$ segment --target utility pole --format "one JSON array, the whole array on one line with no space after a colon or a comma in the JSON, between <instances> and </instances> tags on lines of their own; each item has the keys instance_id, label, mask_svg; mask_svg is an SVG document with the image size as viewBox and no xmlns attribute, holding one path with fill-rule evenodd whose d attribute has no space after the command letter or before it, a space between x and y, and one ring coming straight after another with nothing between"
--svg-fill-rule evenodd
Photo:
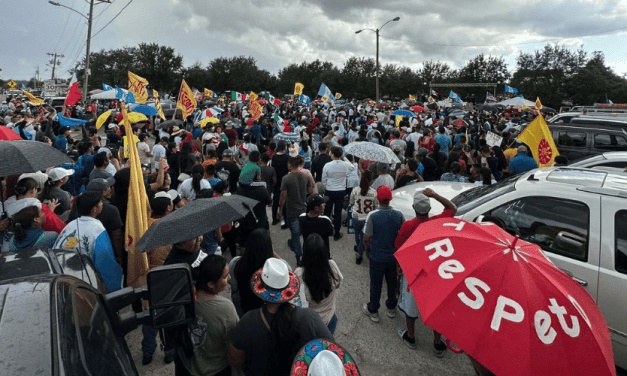
<instances>
[{"instance_id":1,"label":"utility pole","mask_svg":"<svg viewBox=\"0 0 627 376\"><path fill-rule=\"evenodd\" d=\"M90 52L91 37L92 31L93 10L94 4L94 0L90 0L90 8L88 16L88 34L86 44L86 56L84 76L84 90L83 97L86 103L87 98L88 94L88 78L89 74Z\"/></svg>"},{"instance_id":2,"label":"utility pole","mask_svg":"<svg viewBox=\"0 0 627 376\"><path fill-rule=\"evenodd\" d=\"M53 56L53 60L50 61L50 64L47 65L52 67L52 75L51 79L54 79L55 77L55 70L57 63L57 58L61 58L66 57L62 54L57 54L56 52L54 53L47 53L47 55L52 56Z\"/></svg>"}]
</instances>

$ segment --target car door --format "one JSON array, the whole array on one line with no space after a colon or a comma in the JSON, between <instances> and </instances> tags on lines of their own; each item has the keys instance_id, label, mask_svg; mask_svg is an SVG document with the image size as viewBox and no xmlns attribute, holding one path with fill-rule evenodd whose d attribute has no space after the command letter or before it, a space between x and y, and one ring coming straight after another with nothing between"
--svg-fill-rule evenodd
<instances>
[{"instance_id":1,"label":"car door","mask_svg":"<svg viewBox=\"0 0 627 376\"><path fill-rule=\"evenodd\" d=\"M597 295L599 264L600 230L599 220L600 216L600 198L596 195L572 190L566 194L559 192L514 198L505 203L497 204L489 209L490 202L477 208L483 216L489 216L513 235L517 235L522 239L540 245L555 265L584 287L596 301Z\"/></svg>"},{"instance_id":2,"label":"car door","mask_svg":"<svg viewBox=\"0 0 627 376\"><path fill-rule=\"evenodd\" d=\"M603 224L601 228L601 237L603 241L601 245L601 257L598 296L597 302L602 311L610 329L616 362L621 367L627 369L627 310L627 298L625 294L625 288L627 281L627 199L611 196L601 196L601 208Z\"/></svg>"},{"instance_id":3,"label":"car door","mask_svg":"<svg viewBox=\"0 0 627 376\"><path fill-rule=\"evenodd\" d=\"M553 137L560 155L565 155L571 162L587 156L590 154L590 145L589 134L585 129L567 128L557 128L553 130Z\"/></svg>"}]
</instances>

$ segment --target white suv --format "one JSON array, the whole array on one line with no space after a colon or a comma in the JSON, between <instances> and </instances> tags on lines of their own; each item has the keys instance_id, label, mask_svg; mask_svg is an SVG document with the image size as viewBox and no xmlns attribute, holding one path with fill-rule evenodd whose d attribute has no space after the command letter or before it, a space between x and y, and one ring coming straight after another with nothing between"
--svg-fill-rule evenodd
<instances>
[{"instance_id":1,"label":"white suv","mask_svg":"<svg viewBox=\"0 0 627 376\"><path fill-rule=\"evenodd\" d=\"M615 360L619 367L627 369L627 295L624 290L627 285L627 174L619 172L566 167L560 168L537 169L505 180L497 184L464 191L452 200L458 207L457 217L470 221L481 221L485 215L500 223L510 233L530 242L540 245L557 266L585 288L598 304L610 328Z\"/></svg>"}]
</instances>

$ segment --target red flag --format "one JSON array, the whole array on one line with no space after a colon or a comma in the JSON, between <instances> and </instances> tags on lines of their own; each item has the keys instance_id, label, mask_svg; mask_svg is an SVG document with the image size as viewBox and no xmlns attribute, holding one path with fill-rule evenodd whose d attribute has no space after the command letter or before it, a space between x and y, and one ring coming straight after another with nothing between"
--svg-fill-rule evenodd
<instances>
[{"instance_id":1,"label":"red flag","mask_svg":"<svg viewBox=\"0 0 627 376\"><path fill-rule=\"evenodd\" d=\"M68 93L65 100L65 105L72 106L73 106L82 98L82 94L81 94L79 89L77 80L76 73L74 72L70 83Z\"/></svg>"}]
</instances>

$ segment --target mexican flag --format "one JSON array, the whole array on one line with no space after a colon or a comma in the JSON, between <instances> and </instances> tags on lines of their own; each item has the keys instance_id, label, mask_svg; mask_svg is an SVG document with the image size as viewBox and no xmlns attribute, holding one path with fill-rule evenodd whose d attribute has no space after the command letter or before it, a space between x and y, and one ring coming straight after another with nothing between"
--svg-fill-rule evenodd
<instances>
[{"instance_id":1,"label":"mexican flag","mask_svg":"<svg viewBox=\"0 0 627 376\"><path fill-rule=\"evenodd\" d=\"M231 91L232 100L237 101L245 101L247 97L246 94L238 93L240 92Z\"/></svg>"},{"instance_id":2,"label":"mexican flag","mask_svg":"<svg viewBox=\"0 0 627 376\"><path fill-rule=\"evenodd\" d=\"M266 92L265 97L268 103L275 105L277 105L277 106L281 104L281 101L278 99L274 97L269 93L267 93Z\"/></svg>"},{"instance_id":3,"label":"mexican flag","mask_svg":"<svg viewBox=\"0 0 627 376\"><path fill-rule=\"evenodd\" d=\"M279 127L279 130L282 132L285 126L285 121L277 114L279 113L274 113L274 117L273 118L276 122L277 123L277 127Z\"/></svg>"}]
</instances>

